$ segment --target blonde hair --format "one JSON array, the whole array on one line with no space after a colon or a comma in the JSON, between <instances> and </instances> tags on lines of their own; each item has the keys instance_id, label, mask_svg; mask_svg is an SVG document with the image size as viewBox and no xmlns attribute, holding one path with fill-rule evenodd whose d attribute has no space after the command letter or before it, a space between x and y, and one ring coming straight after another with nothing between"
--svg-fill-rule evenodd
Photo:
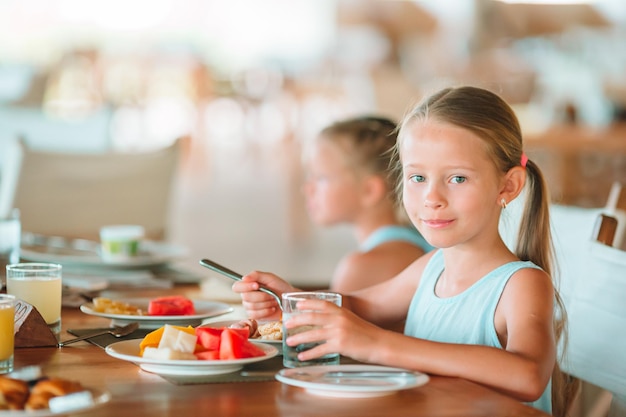
<instances>
[{"instance_id":1,"label":"blonde hair","mask_svg":"<svg viewBox=\"0 0 626 417\"><path fill-rule=\"evenodd\" d=\"M399 204L397 196L394 191L397 183L400 179L398 171L392 169L392 161L397 139L397 124L393 120L378 116L362 116L336 122L323 129L318 136L319 140L325 140L336 144L344 150L348 161L355 170L359 170L383 178L389 191L388 196L394 203Z\"/></svg>"},{"instance_id":2,"label":"blonde hair","mask_svg":"<svg viewBox=\"0 0 626 417\"><path fill-rule=\"evenodd\" d=\"M515 113L503 99L494 93L477 87L466 86L453 88L445 88L426 98L406 115L399 127L399 144L405 136L409 125L415 122L428 119L450 124L469 130L482 140L490 157L499 171L504 175L512 168L522 164L523 146L521 129ZM527 160L525 164L527 176L526 187L527 195L521 219L515 253L520 260L531 261L540 267L554 279L556 266L550 228L549 209L549 192L543 175L539 167L532 160ZM572 390L576 388L573 383L567 383L559 369L557 361L553 375L553 415L564 415ZM555 282L555 300L556 304L555 325L555 334L557 342L565 335L566 313ZM399 145L395 153L396 164L399 165ZM397 190L401 190L401 185L397 185Z\"/></svg>"}]
</instances>

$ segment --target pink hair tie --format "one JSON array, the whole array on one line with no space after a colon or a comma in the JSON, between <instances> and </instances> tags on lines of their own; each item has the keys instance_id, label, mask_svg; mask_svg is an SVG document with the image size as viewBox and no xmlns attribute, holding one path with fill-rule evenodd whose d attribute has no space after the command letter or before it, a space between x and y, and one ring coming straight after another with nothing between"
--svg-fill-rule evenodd
<instances>
[{"instance_id":1,"label":"pink hair tie","mask_svg":"<svg viewBox=\"0 0 626 417\"><path fill-rule=\"evenodd\" d=\"M526 154L524 153L522 153L521 160L521 166L525 168L527 164L528 160L528 158Z\"/></svg>"}]
</instances>

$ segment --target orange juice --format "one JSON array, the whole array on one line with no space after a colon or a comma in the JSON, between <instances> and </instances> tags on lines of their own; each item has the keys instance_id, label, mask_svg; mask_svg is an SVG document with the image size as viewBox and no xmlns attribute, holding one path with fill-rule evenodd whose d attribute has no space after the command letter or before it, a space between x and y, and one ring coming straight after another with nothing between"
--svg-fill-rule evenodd
<instances>
[{"instance_id":1,"label":"orange juice","mask_svg":"<svg viewBox=\"0 0 626 417\"><path fill-rule=\"evenodd\" d=\"M3 373L10 372L13 368L14 336L15 303L15 298L11 296L0 294L0 374Z\"/></svg>"}]
</instances>

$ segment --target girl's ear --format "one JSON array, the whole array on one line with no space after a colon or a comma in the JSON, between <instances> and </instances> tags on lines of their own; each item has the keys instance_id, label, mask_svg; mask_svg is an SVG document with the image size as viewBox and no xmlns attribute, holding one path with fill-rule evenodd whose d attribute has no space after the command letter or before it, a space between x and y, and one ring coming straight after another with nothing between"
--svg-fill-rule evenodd
<instances>
[{"instance_id":1,"label":"girl's ear","mask_svg":"<svg viewBox=\"0 0 626 417\"><path fill-rule=\"evenodd\" d=\"M377 204L383 199L387 197L388 192L386 183L382 177L375 175L369 175L363 178L362 195L362 203L366 206L371 206Z\"/></svg>"},{"instance_id":2,"label":"girl's ear","mask_svg":"<svg viewBox=\"0 0 626 417\"><path fill-rule=\"evenodd\" d=\"M524 187L526 179L526 169L520 166L517 166L510 169L504 177L497 204L500 205L503 199L508 204L518 196L522 191Z\"/></svg>"}]
</instances>

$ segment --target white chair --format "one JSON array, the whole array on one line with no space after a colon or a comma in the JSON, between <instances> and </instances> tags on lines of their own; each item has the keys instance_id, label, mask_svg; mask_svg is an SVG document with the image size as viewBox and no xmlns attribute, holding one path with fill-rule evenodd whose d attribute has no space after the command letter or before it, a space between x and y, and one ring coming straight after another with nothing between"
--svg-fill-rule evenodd
<instances>
[{"instance_id":1,"label":"white chair","mask_svg":"<svg viewBox=\"0 0 626 417\"><path fill-rule=\"evenodd\" d=\"M590 240L596 217L602 210L557 206L552 207L555 243L561 272L561 292L568 315L568 342L561 365L563 370L583 381L583 396L574 415L595 416L626 416L626 252ZM595 390L586 383L592 384L602 390ZM592 394L584 396L585 388Z\"/></svg>"},{"instance_id":2,"label":"white chair","mask_svg":"<svg viewBox=\"0 0 626 417\"><path fill-rule=\"evenodd\" d=\"M22 144L22 162L13 205L21 211L22 231L45 235L89 239L98 239L100 226L115 224L136 224L144 226L148 239L162 239L166 237L170 207L170 198L179 160L180 144L180 139L168 147L154 151L138 153L64 153L33 150Z\"/></svg>"},{"instance_id":3,"label":"white chair","mask_svg":"<svg viewBox=\"0 0 626 417\"><path fill-rule=\"evenodd\" d=\"M0 217L4 217L11 211L17 172L19 168L20 154L15 143L20 138L25 138L31 150L75 153L99 153L111 151L112 145L109 130L112 114L112 109L108 106L103 106L92 113L78 119L68 120L57 118L47 114L41 107L29 107L11 106L0 102ZM0 70L0 90L3 90L2 71Z\"/></svg>"},{"instance_id":4,"label":"white chair","mask_svg":"<svg viewBox=\"0 0 626 417\"><path fill-rule=\"evenodd\" d=\"M571 410L570 417L609 417L626 416L626 252L591 241L595 220L602 209L592 209L569 206L551 205L552 229L560 279L560 291L568 316L568 341L560 368L581 380L581 392ZM501 223L501 234L511 248L514 244L524 196L507 207Z\"/></svg>"}]
</instances>

